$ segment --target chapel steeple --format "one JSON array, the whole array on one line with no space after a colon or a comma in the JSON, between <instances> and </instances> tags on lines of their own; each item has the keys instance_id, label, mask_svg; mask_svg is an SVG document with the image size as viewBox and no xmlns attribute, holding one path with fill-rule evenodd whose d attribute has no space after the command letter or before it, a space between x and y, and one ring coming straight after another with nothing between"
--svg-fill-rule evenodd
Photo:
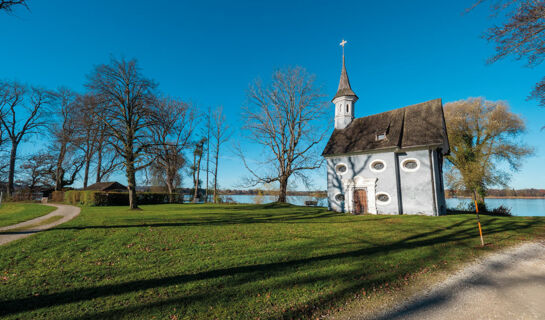
<instances>
[{"instance_id":1,"label":"chapel steeple","mask_svg":"<svg viewBox=\"0 0 545 320\"><path fill-rule=\"evenodd\" d=\"M344 129L353 121L354 117L354 105L358 98L351 88L349 79L347 74L345 60L344 50L344 46L347 42L344 40L339 44L343 47L342 64L342 68L341 75L339 83L338 90L332 101L335 105L335 129Z\"/></svg>"},{"instance_id":2,"label":"chapel steeple","mask_svg":"<svg viewBox=\"0 0 545 320\"><path fill-rule=\"evenodd\" d=\"M344 54L343 52L342 61L342 68L341 75L339 83L338 90L333 100L338 97L343 96L353 96L357 98L356 94L355 94L351 88L350 82L347 73Z\"/></svg>"}]
</instances>

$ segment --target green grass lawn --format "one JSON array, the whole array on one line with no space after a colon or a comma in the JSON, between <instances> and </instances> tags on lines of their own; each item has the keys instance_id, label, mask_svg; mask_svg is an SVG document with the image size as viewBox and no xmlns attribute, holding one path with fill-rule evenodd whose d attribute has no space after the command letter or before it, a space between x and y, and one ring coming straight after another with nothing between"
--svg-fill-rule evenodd
<instances>
[{"instance_id":1,"label":"green grass lawn","mask_svg":"<svg viewBox=\"0 0 545 320\"><path fill-rule=\"evenodd\" d=\"M223 206L186 204L142 206L142 211L129 211L121 207L85 207L77 218L56 228L0 247L0 316L12 319L101 319L115 318L134 319L233 319L310 318L340 307L355 297L364 297L372 304L377 297L406 287L429 275L452 269L487 252L522 241L545 237L545 218L526 218L482 217L487 246L481 249L474 215L460 215L437 217L407 216L357 216L336 214L323 209L273 205L233 205Z\"/></svg>"},{"instance_id":2,"label":"green grass lawn","mask_svg":"<svg viewBox=\"0 0 545 320\"><path fill-rule=\"evenodd\" d=\"M56 209L54 207L33 203L18 203L9 202L3 203L0 207L0 227L7 226L15 224L36 218L42 216L51 212Z\"/></svg>"}]
</instances>

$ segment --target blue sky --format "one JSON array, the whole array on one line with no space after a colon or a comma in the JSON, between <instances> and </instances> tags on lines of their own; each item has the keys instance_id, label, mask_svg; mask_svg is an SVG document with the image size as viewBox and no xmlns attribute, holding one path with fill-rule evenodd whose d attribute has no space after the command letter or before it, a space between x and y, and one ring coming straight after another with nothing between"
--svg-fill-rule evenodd
<instances>
[{"instance_id":1,"label":"blue sky","mask_svg":"<svg viewBox=\"0 0 545 320\"><path fill-rule=\"evenodd\" d=\"M245 103L247 86L256 78L269 79L274 68L299 65L314 74L327 95L332 97L335 93L340 74L341 50L338 44L343 38L348 41L346 48L347 67L353 89L360 98L356 106L356 116L360 117L436 98L442 98L444 103L469 97L482 96L490 100L504 100L527 121L528 131L524 140L536 149L536 155L526 161L520 171L513 176L512 186L516 188L544 188L545 174L542 165L545 161L544 139L545 110L526 98L533 86L543 75L543 65L530 70L521 62L509 59L487 66L484 60L493 53L493 46L480 37L493 22L486 6L463 15L473 1L292 1L152 1L41 1L29 0L31 11L19 10L13 15L1 14L2 46L0 50L0 78L17 80L50 88L64 85L82 92L86 76L95 65L108 62L111 56L138 59L145 75L158 81L162 92L192 102L201 109L223 105L232 128L240 127L242 118L240 107ZM246 172L228 144L220 172L220 185L227 188L237 186ZM315 189L325 189L325 171L318 170L312 174ZM251 158L259 159L259 148L241 141ZM29 153L42 143L26 143L21 153ZM333 129L333 105L331 105L331 122L323 124ZM240 140L240 133L235 132L233 140Z\"/></svg>"}]
</instances>

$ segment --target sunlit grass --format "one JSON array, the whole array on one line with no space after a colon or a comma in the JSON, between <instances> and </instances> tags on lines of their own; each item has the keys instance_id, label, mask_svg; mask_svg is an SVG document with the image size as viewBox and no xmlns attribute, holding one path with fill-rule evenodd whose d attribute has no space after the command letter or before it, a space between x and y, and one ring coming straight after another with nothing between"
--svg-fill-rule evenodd
<instances>
[{"instance_id":1,"label":"sunlit grass","mask_svg":"<svg viewBox=\"0 0 545 320\"><path fill-rule=\"evenodd\" d=\"M12 225L39 217L49 213L55 209L54 207L31 203L4 202L0 207L0 227Z\"/></svg>"},{"instance_id":2,"label":"sunlit grass","mask_svg":"<svg viewBox=\"0 0 545 320\"><path fill-rule=\"evenodd\" d=\"M309 318L341 306L356 295L375 296L410 285L413 279L454 267L486 252L545 234L545 218L524 218L482 217L487 246L481 249L474 215L435 217L411 216L356 216L336 214L321 208L308 208L285 205L185 205L142 206L142 211L130 211L120 207L101 207L83 208L80 217L52 230L0 247L0 317L29 319L44 318L50 319L163 318L174 317L191 319L266 318Z\"/></svg>"}]
</instances>

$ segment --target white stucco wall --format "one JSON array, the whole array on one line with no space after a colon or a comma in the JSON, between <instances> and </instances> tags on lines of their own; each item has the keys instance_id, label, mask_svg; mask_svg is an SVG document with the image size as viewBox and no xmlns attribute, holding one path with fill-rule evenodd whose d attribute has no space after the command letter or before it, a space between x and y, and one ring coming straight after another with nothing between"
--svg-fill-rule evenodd
<instances>
[{"instance_id":1,"label":"white stucco wall","mask_svg":"<svg viewBox=\"0 0 545 320\"><path fill-rule=\"evenodd\" d=\"M417 214L432 215L443 214L440 208L445 208L444 191L443 183L438 164L439 160L435 151L424 149L397 153L391 152L346 156L331 157L327 158L328 194L330 209L340 212L352 212L352 195L354 188L367 188L368 208L370 213L387 214ZM414 170L405 170L402 166L403 160L413 159L418 162L418 168ZM387 165L382 172L373 171L369 165L376 160L381 160ZM389 196L389 201L385 203L376 200L376 194L385 193ZM335 169L337 165L342 163L346 165L348 170L343 174L338 174ZM345 201L340 202L335 199L336 194L345 194ZM432 167L436 173L432 173ZM399 180L395 176L399 174Z\"/></svg>"},{"instance_id":2,"label":"white stucco wall","mask_svg":"<svg viewBox=\"0 0 545 320\"><path fill-rule=\"evenodd\" d=\"M328 194L331 209L340 212L345 212L351 207L351 203L344 203L344 208L340 202L335 200L335 196L339 193L345 194L346 202L350 202L351 198L351 194L347 194L347 187L356 184L352 181L358 176L364 179L376 179L374 195L368 193L368 202L375 202L376 212L372 213L387 214L398 214L398 206L395 164L395 156L393 152L381 153L361 155L335 157L327 159L328 189ZM370 164L377 159L383 161L386 165L385 169L381 172L377 172L370 169ZM391 199L385 204L375 201L375 196L377 194L382 192L387 193ZM335 170L336 164L344 163L348 169L346 173L339 175Z\"/></svg>"},{"instance_id":3,"label":"white stucco wall","mask_svg":"<svg viewBox=\"0 0 545 320\"><path fill-rule=\"evenodd\" d=\"M416 214L435 215L434 192L432 177L432 173L430 169L430 155L429 150L418 150L416 151L409 151L402 153L398 153L400 168L400 179L402 203L402 208L403 214ZM416 159L419 163L418 169L414 171L408 171L402 167L402 162L407 159Z\"/></svg>"}]
</instances>

